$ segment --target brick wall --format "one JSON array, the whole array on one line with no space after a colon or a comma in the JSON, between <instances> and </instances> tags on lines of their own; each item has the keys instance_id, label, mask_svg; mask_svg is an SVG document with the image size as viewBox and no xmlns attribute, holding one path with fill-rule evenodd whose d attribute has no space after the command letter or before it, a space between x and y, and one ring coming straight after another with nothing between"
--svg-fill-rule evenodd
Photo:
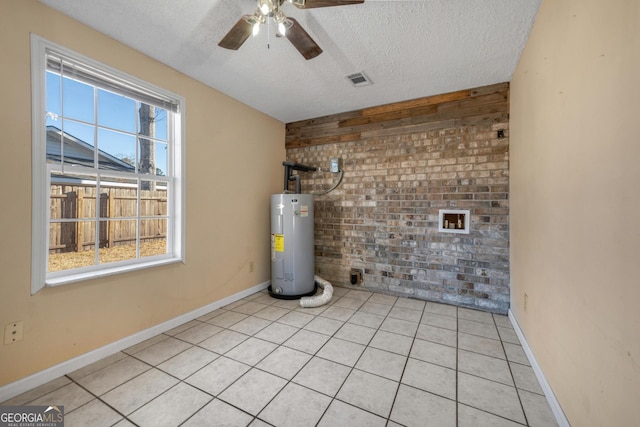
<instances>
[{"instance_id":1,"label":"brick wall","mask_svg":"<svg viewBox=\"0 0 640 427\"><path fill-rule=\"evenodd\" d=\"M343 161L344 178L341 185L329 195L315 197L315 251L316 273L335 284L349 286L350 268L363 269L363 287L371 290L506 313L509 306L509 238L508 179L509 157L508 128L508 83L294 123L287 124L287 159L328 169L330 157L340 157ZM438 233L438 214L440 209L469 209L471 214L470 234ZM338 175L325 172L302 174L302 192L319 192L331 186Z\"/></svg>"}]
</instances>

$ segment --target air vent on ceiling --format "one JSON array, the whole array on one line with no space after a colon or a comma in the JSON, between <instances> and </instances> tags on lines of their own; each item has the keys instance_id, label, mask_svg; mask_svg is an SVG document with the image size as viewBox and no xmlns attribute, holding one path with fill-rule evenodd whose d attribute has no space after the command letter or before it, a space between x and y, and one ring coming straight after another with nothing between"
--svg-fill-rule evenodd
<instances>
[{"instance_id":1,"label":"air vent on ceiling","mask_svg":"<svg viewBox=\"0 0 640 427\"><path fill-rule=\"evenodd\" d=\"M365 72L360 72L352 74L351 74L345 77L349 80L350 80L353 85L357 87L371 85L372 81L363 73Z\"/></svg>"}]
</instances>

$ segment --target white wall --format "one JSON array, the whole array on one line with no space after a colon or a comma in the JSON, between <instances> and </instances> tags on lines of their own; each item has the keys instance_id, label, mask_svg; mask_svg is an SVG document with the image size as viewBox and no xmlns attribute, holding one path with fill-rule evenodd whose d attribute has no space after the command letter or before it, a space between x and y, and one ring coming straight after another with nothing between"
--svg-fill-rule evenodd
<instances>
[{"instance_id":1,"label":"white wall","mask_svg":"<svg viewBox=\"0 0 640 427\"><path fill-rule=\"evenodd\" d=\"M638 424L640 387L640 222L640 147L637 125L640 119L640 5L637 0L545 0L512 80L511 89L511 168L510 173L512 310L572 426L629 426Z\"/></svg>"},{"instance_id":2,"label":"white wall","mask_svg":"<svg viewBox=\"0 0 640 427\"><path fill-rule=\"evenodd\" d=\"M0 345L0 386L4 385L231 295L269 279L269 195L280 191L285 130L284 124L227 97L33 0L0 1L0 48L4 57L0 71L0 91L3 101L0 105L2 164L0 175L2 186L0 209L0 326L19 320L24 321L24 340L10 345ZM34 296L30 296L31 212L31 157L30 32L186 97L186 264L177 264L42 290ZM239 174L232 161L241 158L245 166ZM251 272L250 261L256 266Z\"/></svg>"}]
</instances>

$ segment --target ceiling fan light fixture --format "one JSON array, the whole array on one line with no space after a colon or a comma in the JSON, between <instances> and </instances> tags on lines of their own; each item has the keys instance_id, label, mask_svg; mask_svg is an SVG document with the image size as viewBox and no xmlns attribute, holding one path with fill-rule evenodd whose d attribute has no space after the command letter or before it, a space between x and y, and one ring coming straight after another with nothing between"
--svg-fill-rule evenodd
<instances>
[{"instance_id":1,"label":"ceiling fan light fixture","mask_svg":"<svg viewBox=\"0 0 640 427\"><path fill-rule=\"evenodd\" d=\"M251 35L254 37L258 35L260 31L261 24L265 23L265 17L258 11L252 15L245 15L242 19L251 26Z\"/></svg>"},{"instance_id":2,"label":"ceiling fan light fixture","mask_svg":"<svg viewBox=\"0 0 640 427\"><path fill-rule=\"evenodd\" d=\"M277 11L274 17L274 21L277 23L278 33L281 36L285 36L286 34L287 27L286 23L286 19L287 19L283 12L279 11Z\"/></svg>"},{"instance_id":3,"label":"ceiling fan light fixture","mask_svg":"<svg viewBox=\"0 0 640 427\"><path fill-rule=\"evenodd\" d=\"M267 16L271 13L274 8L273 4L271 0L258 0L258 7L263 16Z\"/></svg>"},{"instance_id":4,"label":"ceiling fan light fixture","mask_svg":"<svg viewBox=\"0 0 640 427\"><path fill-rule=\"evenodd\" d=\"M246 15L241 18L250 25L261 24L265 22L265 20L263 16L256 12L254 15Z\"/></svg>"},{"instance_id":5,"label":"ceiling fan light fixture","mask_svg":"<svg viewBox=\"0 0 640 427\"><path fill-rule=\"evenodd\" d=\"M286 0L256 0L257 8L253 15L243 15L218 44L222 48L233 50L238 50L251 35L256 36L260 31L260 26L272 18L276 28L276 37L288 39L291 43L306 60L314 58L322 53L322 49L294 18L289 18L279 10ZM321 8L365 3L366 0L287 0L299 9Z\"/></svg>"}]
</instances>

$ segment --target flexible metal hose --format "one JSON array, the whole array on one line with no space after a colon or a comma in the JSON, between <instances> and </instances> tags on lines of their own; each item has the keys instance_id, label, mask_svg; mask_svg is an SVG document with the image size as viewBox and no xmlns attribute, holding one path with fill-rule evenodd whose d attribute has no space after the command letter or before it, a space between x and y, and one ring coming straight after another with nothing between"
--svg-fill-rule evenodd
<instances>
[{"instance_id":1,"label":"flexible metal hose","mask_svg":"<svg viewBox=\"0 0 640 427\"><path fill-rule=\"evenodd\" d=\"M340 184L343 178L344 173L342 169L340 169L339 172L339 177L336 183L329 189L325 191L318 193L309 193L317 196L322 196L327 194L331 192L337 188Z\"/></svg>"}]
</instances>

